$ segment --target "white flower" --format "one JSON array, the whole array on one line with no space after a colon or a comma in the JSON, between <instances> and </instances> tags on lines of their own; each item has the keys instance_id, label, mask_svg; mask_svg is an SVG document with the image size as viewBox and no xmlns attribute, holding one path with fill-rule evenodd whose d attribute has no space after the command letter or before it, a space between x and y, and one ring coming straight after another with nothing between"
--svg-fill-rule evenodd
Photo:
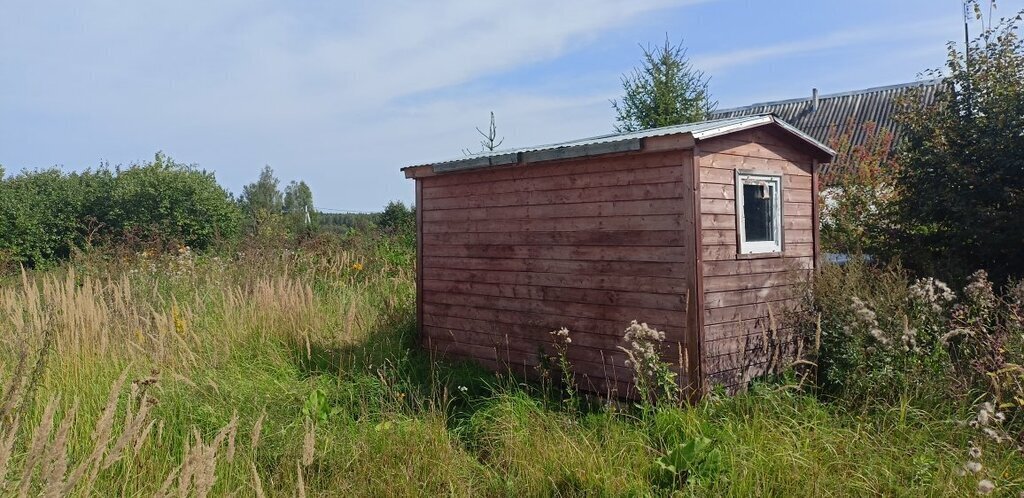
<instances>
[{"instance_id":1,"label":"white flower","mask_svg":"<svg viewBox=\"0 0 1024 498\"><path fill-rule=\"evenodd\" d=\"M995 484L991 480L987 479L984 479L978 482L977 490L978 494L986 495L992 492L995 488Z\"/></svg>"},{"instance_id":2,"label":"white flower","mask_svg":"<svg viewBox=\"0 0 1024 498\"><path fill-rule=\"evenodd\" d=\"M972 473L979 473L982 469L982 463L975 461L968 461L964 467L965 470Z\"/></svg>"}]
</instances>

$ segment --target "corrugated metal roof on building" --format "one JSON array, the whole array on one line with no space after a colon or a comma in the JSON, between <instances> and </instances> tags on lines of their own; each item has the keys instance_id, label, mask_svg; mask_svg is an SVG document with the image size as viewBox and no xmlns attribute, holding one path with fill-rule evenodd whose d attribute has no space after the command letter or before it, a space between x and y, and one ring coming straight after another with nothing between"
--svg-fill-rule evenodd
<instances>
[{"instance_id":1,"label":"corrugated metal roof on building","mask_svg":"<svg viewBox=\"0 0 1024 498\"><path fill-rule=\"evenodd\" d=\"M635 132L610 134L572 141L514 149L496 150L443 161L424 164L420 166L432 165L434 171L438 173L512 164L522 161L526 162L587 156L608 153L640 150L642 139L646 138L680 134L692 134L694 139L700 140L774 122L827 154L835 153L818 140L776 116L762 113L756 113L686 124L649 129Z\"/></svg>"},{"instance_id":2,"label":"corrugated metal roof on building","mask_svg":"<svg viewBox=\"0 0 1024 498\"><path fill-rule=\"evenodd\" d=\"M926 103L933 102L942 79L870 88L861 90L817 96L816 107L813 96L801 98L759 103L741 107L717 110L710 115L711 119L724 119L768 113L774 114L813 137L820 142L827 143L831 131L834 127L842 129L852 117L855 123L852 140L854 144L862 144L866 137L862 124L873 122L892 131L898 135L899 131L893 119L899 98L920 90L920 98Z\"/></svg>"}]
</instances>

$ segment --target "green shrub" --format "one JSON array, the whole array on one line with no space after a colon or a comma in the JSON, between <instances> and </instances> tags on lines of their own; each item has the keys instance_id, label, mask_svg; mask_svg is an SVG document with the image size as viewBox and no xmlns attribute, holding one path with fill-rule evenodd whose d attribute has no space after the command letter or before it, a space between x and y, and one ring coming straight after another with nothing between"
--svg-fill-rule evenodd
<instances>
[{"instance_id":1,"label":"green shrub","mask_svg":"<svg viewBox=\"0 0 1024 498\"><path fill-rule=\"evenodd\" d=\"M0 253L14 262L34 266L44 265L69 256L77 249L85 249L101 243L120 245L129 240L156 241L200 248L209 247L216 239L233 237L239 232L241 216L229 193L217 184L213 174L174 161L159 152L152 162L114 170L104 167L79 173L66 173L56 168L25 172L0 180Z\"/></svg>"},{"instance_id":2,"label":"green shrub","mask_svg":"<svg viewBox=\"0 0 1024 498\"><path fill-rule=\"evenodd\" d=\"M1011 282L999 294L983 271L974 272L959 297L948 286L932 278L922 278L912 282L904 271L897 267L879 268L855 261L843 267L827 265L817 276L809 307L813 312L800 326L813 354L812 361L816 364L817 386L826 397L859 406L868 406L905 399L929 400L942 404L951 399L959 399L958 406L973 405L979 398L993 405L993 413L1004 409L1008 429L1017 429L1024 414L1024 282Z\"/></svg>"},{"instance_id":3,"label":"green shrub","mask_svg":"<svg viewBox=\"0 0 1024 498\"><path fill-rule=\"evenodd\" d=\"M858 404L881 398L895 401L903 394L937 394L947 386L948 354L939 341L945 329L952 292L939 281L923 280L910 286L906 272L897 267L877 268L862 262L853 262L845 266L826 266L816 278L809 308L813 310L814 317L803 324L803 331L815 354L818 384L826 396Z\"/></svg>"},{"instance_id":4,"label":"green shrub","mask_svg":"<svg viewBox=\"0 0 1024 498\"><path fill-rule=\"evenodd\" d=\"M114 232L133 233L141 238L173 242L201 249L209 246L219 237L232 237L238 234L241 224L241 213L227 191L218 185L213 174L190 166L177 163L159 152L152 163L134 166L118 172L110 196L112 205L109 222Z\"/></svg>"}]
</instances>

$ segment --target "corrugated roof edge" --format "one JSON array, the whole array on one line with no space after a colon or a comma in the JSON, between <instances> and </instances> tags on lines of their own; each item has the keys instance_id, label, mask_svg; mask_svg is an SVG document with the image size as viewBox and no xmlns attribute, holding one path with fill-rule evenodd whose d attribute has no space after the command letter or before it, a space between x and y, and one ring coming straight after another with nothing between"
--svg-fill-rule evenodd
<instances>
[{"instance_id":1,"label":"corrugated roof edge","mask_svg":"<svg viewBox=\"0 0 1024 498\"><path fill-rule=\"evenodd\" d=\"M628 133L603 135L589 138L547 145L497 151L473 155L468 157L405 167L402 171L417 167L432 166L435 173L445 173L520 163L525 156L533 162L545 160L585 157L618 152L636 151L641 149L641 139L679 134L691 134L695 140L702 140L768 124L775 123L831 157L835 155L835 151L773 114L757 114L752 115L720 119L651 129Z\"/></svg>"},{"instance_id":2,"label":"corrugated roof edge","mask_svg":"<svg viewBox=\"0 0 1024 498\"><path fill-rule=\"evenodd\" d=\"M942 78L931 79L907 83L896 84L828 94L822 94L818 96L819 100L845 97L853 95L860 95L905 88L910 88L928 86L940 84L943 80ZM731 113L761 107L772 106L803 102L808 102L812 100L812 96L803 97L788 99L762 102L735 107L715 110L710 114L720 114Z\"/></svg>"}]
</instances>

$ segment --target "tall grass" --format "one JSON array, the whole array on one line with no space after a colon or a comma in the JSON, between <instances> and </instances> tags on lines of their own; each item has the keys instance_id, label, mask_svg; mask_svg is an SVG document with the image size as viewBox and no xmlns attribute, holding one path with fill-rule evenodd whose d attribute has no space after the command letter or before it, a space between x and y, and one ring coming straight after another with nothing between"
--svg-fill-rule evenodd
<instances>
[{"instance_id":1,"label":"tall grass","mask_svg":"<svg viewBox=\"0 0 1024 498\"><path fill-rule=\"evenodd\" d=\"M91 256L50 272L16 274L0 286L0 495L260 496L379 495L397 496L616 495L937 495L973 493L976 480L958 475L971 436L955 421L961 414L954 408L933 412L891 402L871 414L852 413L779 385L764 386L733 398L713 398L695 408L666 407L645 411L603 403L568 405L555 393L508 376L431 358L414 345L412 271L400 249L367 247L257 252L218 257L189 254L122 259ZM705 437L722 458L685 469L688 480L666 479L660 462L680 444ZM996 452L985 459L992 475L1020 476L1024 465L1013 451ZM1008 476L998 483L1003 491L1021 485Z\"/></svg>"}]
</instances>

